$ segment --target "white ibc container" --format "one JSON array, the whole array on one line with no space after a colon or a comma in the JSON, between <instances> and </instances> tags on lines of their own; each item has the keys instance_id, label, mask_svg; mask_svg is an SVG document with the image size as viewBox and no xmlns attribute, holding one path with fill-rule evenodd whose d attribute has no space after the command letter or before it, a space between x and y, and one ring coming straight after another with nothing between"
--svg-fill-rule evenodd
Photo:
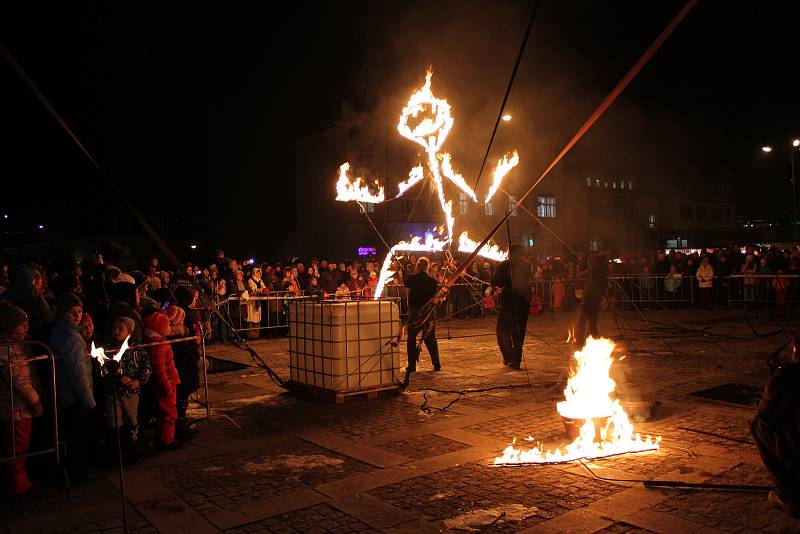
<instances>
[{"instance_id":1,"label":"white ibc container","mask_svg":"<svg viewBox=\"0 0 800 534\"><path fill-rule=\"evenodd\" d=\"M291 302L289 312L289 348L291 381L333 391L352 391L393 384L401 375L402 364L398 348L392 344L400 330L399 311L398 305L392 300L362 301L323 301L306 299Z\"/></svg>"}]
</instances>

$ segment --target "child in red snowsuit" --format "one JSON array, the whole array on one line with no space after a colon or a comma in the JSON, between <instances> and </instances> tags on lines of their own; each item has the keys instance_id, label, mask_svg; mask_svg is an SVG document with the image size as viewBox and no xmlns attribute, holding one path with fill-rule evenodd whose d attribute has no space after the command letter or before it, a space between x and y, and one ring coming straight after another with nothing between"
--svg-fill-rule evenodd
<instances>
[{"instance_id":1,"label":"child in red snowsuit","mask_svg":"<svg viewBox=\"0 0 800 534\"><path fill-rule=\"evenodd\" d=\"M175 444L174 434L177 415L176 406L176 387L180 383L174 361L172 347L168 343L147 348L150 358L153 372L152 376L157 404L156 424L157 442L160 447L169 447ZM164 341L170 332L170 322L167 316L163 313L156 311L146 316L143 321L144 333L144 343L152 343Z\"/></svg>"},{"instance_id":2,"label":"child in red snowsuit","mask_svg":"<svg viewBox=\"0 0 800 534\"><path fill-rule=\"evenodd\" d=\"M564 298L565 294L565 289L560 279L555 279L551 287L553 308L560 310L562 307L562 302Z\"/></svg>"},{"instance_id":3,"label":"child in red snowsuit","mask_svg":"<svg viewBox=\"0 0 800 534\"><path fill-rule=\"evenodd\" d=\"M2 424L2 444L0 454L5 457L25 455L28 451L32 431L33 417L42 417L44 410L39 394L39 387L36 373L32 372L21 345L6 345L0 348L0 420ZM0 342L20 342L28 338L28 317L23 310L5 301L0 301ZM28 478L25 467L25 457L6 462L6 471L6 489L9 496L19 496L31 489L32 485Z\"/></svg>"}]
</instances>

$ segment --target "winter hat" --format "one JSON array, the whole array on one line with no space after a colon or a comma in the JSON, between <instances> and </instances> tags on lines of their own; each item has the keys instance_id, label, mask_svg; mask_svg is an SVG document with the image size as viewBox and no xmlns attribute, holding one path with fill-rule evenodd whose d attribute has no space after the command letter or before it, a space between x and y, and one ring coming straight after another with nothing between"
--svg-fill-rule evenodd
<instances>
[{"instance_id":1,"label":"winter hat","mask_svg":"<svg viewBox=\"0 0 800 534\"><path fill-rule=\"evenodd\" d=\"M185 313L183 309L177 306L170 306L166 308L165 313L169 320L169 324L174 325L183 325L185 317Z\"/></svg>"},{"instance_id":2,"label":"winter hat","mask_svg":"<svg viewBox=\"0 0 800 534\"><path fill-rule=\"evenodd\" d=\"M57 314L59 317L65 314L67 310L73 307L77 306L84 307L79 297L73 293L69 292L65 292L58 297L56 301Z\"/></svg>"},{"instance_id":3,"label":"winter hat","mask_svg":"<svg viewBox=\"0 0 800 534\"><path fill-rule=\"evenodd\" d=\"M188 307L194 299L194 291L188 288L182 286L175 289L175 296L178 304L184 307Z\"/></svg>"},{"instance_id":4,"label":"winter hat","mask_svg":"<svg viewBox=\"0 0 800 534\"><path fill-rule=\"evenodd\" d=\"M4 300L0 300L0 333L9 334L18 326L28 319L27 314L20 308Z\"/></svg>"},{"instance_id":5,"label":"winter hat","mask_svg":"<svg viewBox=\"0 0 800 534\"><path fill-rule=\"evenodd\" d=\"M132 318L124 316L120 316L115 318L114 322L120 322L124 324L128 330L130 336L135 332L136 327L136 323Z\"/></svg>"},{"instance_id":6,"label":"winter hat","mask_svg":"<svg viewBox=\"0 0 800 534\"><path fill-rule=\"evenodd\" d=\"M153 312L146 316L143 321L143 325L145 329L153 331L162 336L167 336L170 332L170 321L164 313L158 312Z\"/></svg>"},{"instance_id":7,"label":"winter hat","mask_svg":"<svg viewBox=\"0 0 800 534\"><path fill-rule=\"evenodd\" d=\"M113 284L124 283L129 283L134 285L137 285L134 277L127 273L120 273L112 282Z\"/></svg>"},{"instance_id":8,"label":"winter hat","mask_svg":"<svg viewBox=\"0 0 800 534\"><path fill-rule=\"evenodd\" d=\"M135 302L136 288L135 283L124 281L120 281L120 278L127 277L132 279L129 275L121 274L109 289L109 296L112 301L124 301L132 304Z\"/></svg>"}]
</instances>

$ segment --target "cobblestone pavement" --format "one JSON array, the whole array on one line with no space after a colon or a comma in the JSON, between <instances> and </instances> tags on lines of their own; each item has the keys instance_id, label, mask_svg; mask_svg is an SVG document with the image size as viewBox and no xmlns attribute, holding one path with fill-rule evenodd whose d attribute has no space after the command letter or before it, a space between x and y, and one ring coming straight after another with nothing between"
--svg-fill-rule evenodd
<instances>
[{"instance_id":1,"label":"cobblestone pavement","mask_svg":"<svg viewBox=\"0 0 800 534\"><path fill-rule=\"evenodd\" d=\"M769 506L765 493L723 492L647 489L635 481L659 479L769 486L769 480L747 429L756 409L691 396L692 392L734 382L762 388L770 376L763 360L786 340L786 333L757 337L776 328L767 315L752 313L749 326L740 311L686 312L604 313L600 331L617 342L617 360L611 372L620 394L658 401L651 418L636 424L639 432L663 437L661 450L570 464L506 467L492 466L492 459L510 442L531 436L549 449L566 443L563 423L556 410L570 366L571 346L564 342L571 315L554 313L529 318L524 371L516 373L503 366L494 340L494 318L462 320L437 325L444 371L434 373L425 354L405 394L383 394L377 399L348 398L342 406L288 393L266 379L245 353L224 344L207 347L210 355L250 365L245 369L209 375L210 418L198 421L198 435L178 450L159 454L145 448L141 465L125 469L130 532L439 532L443 531L656 533L687 532L800 532L800 523ZM74 485L71 501L57 476L37 476L38 489L31 496L2 503L2 532L121 532L120 495L116 471L111 468L89 482ZM286 340L262 340L251 344L280 375L288 377ZM207 412L198 404L191 411L199 419ZM503 388L471 393L469 389Z\"/></svg>"},{"instance_id":2,"label":"cobblestone pavement","mask_svg":"<svg viewBox=\"0 0 800 534\"><path fill-rule=\"evenodd\" d=\"M296 533L300 534L333 532L338 533L360 533L375 532L375 529L353 517L327 504L320 504L315 506L298 510L239 527L224 531L231 534L284 533Z\"/></svg>"}]
</instances>

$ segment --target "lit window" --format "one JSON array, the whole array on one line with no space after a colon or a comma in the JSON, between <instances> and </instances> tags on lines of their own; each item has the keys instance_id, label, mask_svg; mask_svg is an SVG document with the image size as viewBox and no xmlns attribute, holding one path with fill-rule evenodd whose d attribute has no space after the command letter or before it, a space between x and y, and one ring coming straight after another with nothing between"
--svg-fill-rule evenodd
<instances>
[{"instance_id":1,"label":"lit window","mask_svg":"<svg viewBox=\"0 0 800 534\"><path fill-rule=\"evenodd\" d=\"M592 181L590 177L588 177L586 178L587 186L590 187L591 187L592 183Z\"/></svg>"},{"instance_id":2,"label":"lit window","mask_svg":"<svg viewBox=\"0 0 800 534\"><path fill-rule=\"evenodd\" d=\"M484 204L485 215L490 216L494 215L494 208L493 201L489 201Z\"/></svg>"},{"instance_id":3,"label":"lit window","mask_svg":"<svg viewBox=\"0 0 800 534\"><path fill-rule=\"evenodd\" d=\"M628 189L631 190L632 190L633 186L633 182L632 181L628 181Z\"/></svg>"},{"instance_id":4,"label":"lit window","mask_svg":"<svg viewBox=\"0 0 800 534\"><path fill-rule=\"evenodd\" d=\"M551 196L538 196L537 216L544 218L556 218L556 201L555 197Z\"/></svg>"},{"instance_id":5,"label":"lit window","mask_svg":"<svg viewBox=\"0 0 800 534\"><path fill-rule=\"evenodd\" d=\"M596 187L600 187L601 184L599 179L596 179L595 181L595 185Z\"/></svg>"},{"instance_id":6,"label":"lit window","mask_svg":"<svg viewBox=\"0 0 800 534\"><path fill-rule=\"evenodd\" d=\"M467 195L462 192L459 195L459 213L462 215L466 215L468 209L469 203Z\"/></svg>"},{"instance_id":7,"label":"lit window","mask_svg":"<svg viewBox=\"0 0 800 534\"><path fill-rule=\"evenodd\" d=\"M517 216L518 215L518 211L516 207L517 203L517 200L515 196L513 196L509 195L509 201L508 208L511 212L512 217L513 216Z\"/></svg>"},{"instance_id":8,"label":"lit window","mask_svg":"<svg viewBox=\"0 0 800 534\"><path fill-rule=\"evenodd\" d=\"M655 215L651 214L648 217L648 228L652 230L653 229L655 229L655 222L656 220Z\"/></svg>"},{"instance_id":9,"label":"lit window","mask_svg":"<svg viewBox=\"0 0 800 534\"><path fill-rule=\"evenodd\" d=\"M591 238L589 244L589 250L593 252L596 252L600 250L600 247L601 243L600 239L595 237L596 238Z\"/></svg>"},{"instance_id":10,"label":"lit window","mask_svg":"<svg viewBox=\"0 0 800 534\"><path fill-rule=\"evenodd\" d=\"M374 213L375 211L375 205L374 203L364 202L364 206L367 213Z\"/></svg>"},{"instance_id":11,"label":"lit window","mask_svg":"<svg viewBox=\"0 0 800 534\"><path fill-rule=\"evenodd\" d=\"M604 187L607 189L609 186L609 184L606 180L604 183Z\"/></svg>"},{"instance_id":12,"label":"lit window","mask_svg":"<svg viewBox=\"0 0 800 534\"><path fill-rule=\"evenodd\" d=\"M624 181L620 181L620 189L625 189L625 181L623 180Z\"/></svg>"},{"instance_id":13,"label":"lit window","mask_svg":"<svg viewBox=\"0 0 800 534\"><path fill-rule=\"evenodd\" d=\"M615 189L617 188L617 182L615 181L613 182L612 183L612 188Z\"/></svg>"}]
</instances>

